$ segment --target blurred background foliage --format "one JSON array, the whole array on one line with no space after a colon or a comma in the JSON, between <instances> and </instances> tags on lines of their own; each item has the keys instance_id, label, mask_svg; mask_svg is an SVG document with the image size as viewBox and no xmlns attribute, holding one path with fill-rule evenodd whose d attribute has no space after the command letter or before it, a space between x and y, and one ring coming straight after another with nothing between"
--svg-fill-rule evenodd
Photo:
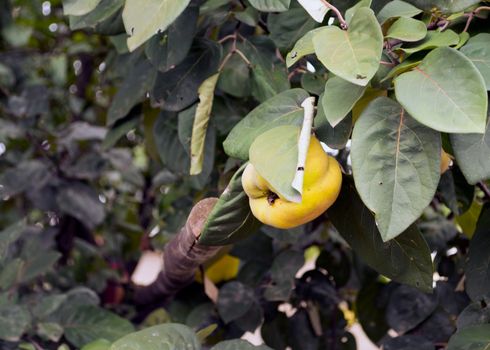
<instances>
[{"instance_id":1,"label":"blurred background foliage","mask_svg":"<svg viewBox=\"0 0 490 350\"><path fill-rule=\"evenodd\" d=\"M325 71L316 61L317 73L298 70L288 76L283 57L298 38L317 25L294 1L289 11L264 16L246 2L210 0L191 5L169 31L155 36L140 49L129 54L121 14L123 1L102 0L97 11L81 16L64 16L61 0L0 0L0 228L0 349L58 349L79 348L98 339L115 340L135 330L169 321L185 324L196 331L216 323L219 328L206 339L206 346L254 331L262 324L261 336L272 349L357 349L349 327L358 321L370 339L388 349L430 349L444 347L457 325L489 322L490 313L484 301L472 303L464 291L463 267L482 204L483 192L467 184L457 166L443 176L440 191L418 224L429 244L436 270L433 295L390 281L368 267L350 249L325 216L299 228L284 231L268 228L233 246L229 253L241 261L237 278L218 283L219 295L215 305L206 294L202 284L196 282L185 289L168 305L135 305L130 277L143 251L161 248L180 229L194 203L207 196L219 196L240 163L225 156L221 143L235 124L260 102L290 87L302 87L317 96L323 89ZM252 64L235 55L222 71L206 139L204 169L200 175L189 176L189 143L198 86L216 68L233 43L217 41L237 30L243 38L235 43ZM206 62L181 85L182 72L191 72L196 58ZM311 269L302 275L296 273L307 261ZM355 2L336 1L343 11ZM339 158L347 169L345 151L340 150ZM373 6L379 9L387 1L378 1ZM169 70L177 64L180 71Z\"/></svg>"}]
</instances>

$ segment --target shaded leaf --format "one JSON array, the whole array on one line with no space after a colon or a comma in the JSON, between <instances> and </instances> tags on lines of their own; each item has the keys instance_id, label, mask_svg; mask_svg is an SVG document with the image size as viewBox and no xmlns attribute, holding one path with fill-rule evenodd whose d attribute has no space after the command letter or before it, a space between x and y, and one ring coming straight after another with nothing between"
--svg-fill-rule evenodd
<instances>
[{"instance_id":1,"label":"shaded leaf","mask_svg":"<svg viewBox=\"0 0 490 350\"><path fill-rule=\"evenodd\" d=\"M152 88L154 84L157 72L153 65L148 60L142 60L126 75L122 84L119 88L109 108L107 118L107 124L111 125L120 119L125 117L137 103L142 102L145 98L147 94Z\"/></svg>"},{"instance_id":2,"label":"shaded leaf","mask_svg":"<svg viewBox=\"0 0 490 350\"><path fill-rule=\"evenodd\" d=\"M448 345L447 350L485 350L489 348L490 344L490 324L485 324L481 325L477 325L468 327L463 329L459 331L450 338Z\"/></svg>"},{"instance_id":3,"label":"shaded leaf","mask_svg":"<svg viewBox=\"0 0 490 350\"><path fill-rule=\"evenodd\" d=\"M486 125L488 100L485 85L482 77L472 63L459 51L450 48L443 47L434 50L427 55L419 66L412 71L398 76L395 80L395 86L396 98L411 115L420 122L436 130L452 133L484 133ZM462 90L461 86L466 86Z\"/></svg>"},{"instance_id":4,"label":"shaded leaf","mask_svg":"<svg viewBox=\"0 0 490 350\"><path fill-rule=\"evenodd\" d=\"M162 104L164 110L171 111L180 111L186 108L196 101L198 97L198 89L201 83L216 72L221 58L221 46L212 41L203 39L197 42L183 61L173 69L164 73L160 72L157 76L155 85L153 89L153 97L158 103Z\"/></svg>"},{"instance_id":5,"label":"shaded leaf","mask_svg":"<svg viewBox=\"0 0 490 350\"><path fill-rule=\"evenodd\" d=\"M244 340L238 339L234 339L236 340L230 340L221 342L214 346L211 350L266 350L273 350L265 345L255 346L248 342Z\"/></svg>"},{"instance_id":6,"label":"shaded leaf","mask_svg":"<svg viewBox=\"0 0 490 350\"><path fill-rule=\"evenodd\" d=\"M10 196L14 196L25 191L35 191L47 183L51 177L50 170L47 164L35 159L32 160L22 161L15 167L5 170L0 177L0 195L3 197Z\"/></svg>"},{"instance_id":7,"label":"shaded leaf","mask_svg":"<svg viewBox=\"0 0 490 350\"><path fill-rule=\"evenodd\" d=\"M278 255L274 260L270 270L271 283L266 286L264 293L265 298L270 301L288 301L295 284L295 275L304 263L304 255L299 252L291 250L286 250Z\"/></svg>"},{"instance_id":8,"label":"shaded leaf","mask_svg":"<svg viewBox=\"0 0 490 350\"><path fill-rule=\"evenodd\" d=\"M101 0L94 10L82 16L70 16L69 18L70 30L76 30L86 28L95 28L99 24L103 22L115 14L124 4L124 0Z\"/></svg>"},{"instance_id":9,"label":"shaded leaf","mask_svg":"<svg viewBox=\"0 0 490 350\"><path fill-rule=\"evenodd\" d=\"M440 0L408 0L406 1L426 11L430 11L434 9L434 8L444 13L455 13L463 10L473 5L477 4L480 0L456 0L452 1Z\"/></svg>"},{"instance_id":10,"label":"shaded leaf","mask_svg":"<svg viewBox=\"0 0 490 350\"><path fill-rule=\"evenodd\" d=\"M352 19L347 32L335 26L330 26L314 35L313 39L316 55L325 67L340 77L356 85L366 86L378 69L383 47L383 36L379 25L372 10L363 6L357 11Z\"/></svg>"},{"instance_id":11,"label":"shaded leaf","mask_svg":"<svg viewBox=\"0 0 490 350\"><path fill-rule=\"evenodd\" d=\"M480 215L475 232L470 243L467 262L465 267L466 279L466 292L474 302L484 299L490 300L490 212L490 205L486 204L483 208Z\"/></svg>"},{"instance_id":12,"label":"shaded leaf","mask_svg":"<svg viewBox=\"0 0 490 350\"><path fill-rule=\"evenodd\" d=\"M18 305L11 305L5 304L0 306L0 339L10 341L18 341L23 334L27 331L30 326L31 321L31 317L28 311L25 307Z\"/></svg>"},{"instance_id":13,"label":"shaded leaf","mask_svg":"<svg viewBox=\"0 0 490 350\"><path fill-rule=\"evenodd\" d=\"M341 193L334 205L327 211L334 225L342 236L363 261L383 275L398 282L408 284L429 293L432 289L432 282L433 268L429 249L423 237L415 226L411 226L403 233L394 239L387 242L383 242L375 221L369 210L365 207L357 194L353 184L345 180Z\"/></svg>"},{"instance_id":14,"label":"shaded leaf","mask_svg":"<svg viewBox=\"0 0 490 350\"><path fill-rule=\"evenodd\" d=\"M477 68L483 77L486 83L486 89L490 91L490 33L481 33L470 38L466 44L461 48L461 52L467 56L474 64Z\"/></svg>"},{"instance_id":15,"label":"shaded leaf","mask_svg":"<svg viewBox=\"0 0 490 350\"><path fill-rule=\"evenodd\" d=\"M219 291L217 305L219 314L225 323L228 323L237 319L245 315L255 302L255 298L253 289L237 281L233 281L225 284Z\"/></svg>"},{"instance_id":16,"label":"shaded leaf","mask_svg":"<svg viewBox=\"0 0 490 350\"><path fill-rule=\"evenodd\" d=\"M195 34L199 12L198 7L190 5L182 13L167 29L164 33L154 35L148 42L145 49L146 56L155 67L163 73L184 60L190 49Z\"/></svg>"},{"instance_id":17,"label":"shaded leaf","mask_svg":"<svg viewBox=\"0 0 490 350\"><path fill-rule=\"evenodd\" d=\"M490 159L490 110L489 115L486 125L486 129L484 134L454 134L450 135L451 142L458 164L466 179L471 184L475 184L480 181L490 178L490 162L487 161Z\"/></svg>"},{"instance_id":18,"label":"shaded leaf","mask_svg":"<svg viewBox=\"0 0 490 350\"><path fill-rule=\"evenodd\" d=\"M199 244L204 245L226 245L234 243L255 232L261 224L253 215L250 210L249 199L243 190L241 181L241 177L246 164L244 164L233 176L228 185L220 197L218 201L209 215L199 238Z\"/></svg>"},{"instance_id":19,"label":"shaded leaf","mask_svg":"<svg viewBox=\"0 0 490 350\"><path fill-rule=\"evenodd\" d=\"M298 39L317 26L316 22L305 12L303 8L294 8L282 13L269 15L267 24L270 32L270 37L279 49L291 49Z\"/></svg>"},{"instance_id":20,"label":"shaded leaf","mask_svg":"<svg viewBox=\"0 0 490 350\"><path fill-rule=\"evenodd\" d=\"M19 239L23 233L25 229L25 221L21 220L3 229L0 233L0 261L5 258L10 245Z\"/></svg>"},{"instance_id":21,"label":"shaded leaf","mask_svg":"<svg viewBox=\"0 0 490 350\"><path fill-rule=\"evenodd\" d=\"M323 111L327 120L332 127L336 127L348 114L352 109L356 103L362 96L367 88L365 87L353 84L339 77L331 77L327 82L325 86L325 91L321 100Z\"/></svg>"},{"instance_id":22,"label":"shaded leaf","mask_svg":"<svg viewBox=\"0 0 490 350\"><path fill-rule=\"evenodd\" d=\"M307 92L301 89L292 89L283 92L263 103L250 112L247 116L236 125L229 134L223 144L226 153L230 156L237 158L246 160L249 156L249 149L256 137L268 130L281 125L296 125L300 126L302 123L304 112L301 106L302 102L309 96Z\"/></svg>"},{"instance_id":23,"label":"shaded leaf","mask_svg":"<svg viewBox=\"0 0 490 350\"><path fill-rule=\"evenodd\" d=\"M83 305L75 308L69 313L64 314L61 320L60 324L64 327L65 331L64 335L68 341L77 347L80 347L88 343L98 339L105 339L109 341L114 341L124 336L129 333L134 331L133 325L127 320L111 312L96 306L87 306Z\"/></svg>"},{"instance_id":24,"label":"shaded leaf","mask_svg":"<svg viewBox=\"0 0 490 350\"><path fill-rule=\"evenodd\" d=\"M363 201L375 214L378 228L384 241L394 238L408 228L422 213L424 209L428 206L436 191L440 176L440 156L441 142L439 133L420 124L408 115L398 103L386 97L380 97L369 105L355 125L352 138L352 166L356 186Z\"/></svg>"}]
</instances>

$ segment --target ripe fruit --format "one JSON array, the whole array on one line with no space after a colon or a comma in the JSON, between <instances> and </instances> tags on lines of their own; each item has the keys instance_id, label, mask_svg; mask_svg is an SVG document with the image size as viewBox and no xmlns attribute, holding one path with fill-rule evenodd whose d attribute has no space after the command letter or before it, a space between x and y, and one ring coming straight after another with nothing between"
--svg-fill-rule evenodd
<instances>
[{"instance_id":1,"label":"ripe fruit","mask_svg":"<svg viewBox=\"0 0 490 350\"><path fill-rule=\"evenodd\" d=\"M442 149L441 150L441 154L440 173L442 174L446 172L449 168L452 162L452 160L449 154L447 153Z\"/></svg>"},{"instance_id":2,"label":"ripe fruit","mask_svg":"<svg viewBox=\"0 0 490 350\"><path fill-rule=\"evenodd\" d=\"M264 178L259 174L251 163L247 165L242 176L242 186L248 196L251 209L254 216L263 223L279 228L285 229L299 226L316 218L332 205L337 198L341 187L342 175L338 161L326 154L317 138L312 135L307 155L304 178L302 199L301 203L295 203L282 198Z\"/></svg>"},{"instance_id":3,"label":"ripe fruit","mask_svg":"<svg viewBox=\"0 0 490 350\"><path fill-rule=\"evenodd\" d=\"M204 271L206 277L210 279L213 283L217 284L221 282L230 280L236 277L238 273L240 261L239 259L228 254L226 254L206 267ZM198 282L202 282L201 274L198 271L196 274L196 279Z\"/></svg>"}]
</instances>

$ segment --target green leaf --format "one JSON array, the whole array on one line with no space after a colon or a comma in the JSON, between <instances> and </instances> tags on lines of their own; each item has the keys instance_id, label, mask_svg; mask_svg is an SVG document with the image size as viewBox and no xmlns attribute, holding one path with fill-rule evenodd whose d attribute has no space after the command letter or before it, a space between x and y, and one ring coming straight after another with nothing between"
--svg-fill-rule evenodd
<instances>
[{"instance_id":1,"label":"green leaf","mask_svg":"<svg viewBox=\"0 0 490 350\"><path fill-rule=\"evenodd\" d=\"M278 48L287 50L292 48L295 43L308 32L317 26L316 22L305 12L303 8L293 8L285 12L277 14L270 14L268 17L268 28L270 32L270 37L274 42Z\"/></svg>"},{"instance_id":2,"label":"green leaf","mask_svg":"<svg viewBox=\"0 0 490 350\"><path fill-rule=\"evenodd\" d=\"M490 324L482 324L484 325L479 325L467 327L460 330L450 338L448 345L447 350L487 350L490 346Z\"/></svg>"},{"instance_id":3,"label":"green leaf","mask_svg":"<svg viewBox=\"0 0 490 350\"><path fill-rule=\"evenodd\" d=\"M65 313L62 318L60 324L65 328L65 336L68 341L77 347L81 347L88 343L98 339L105 339L109 341L114 341L124 336L129 333L134 331L133 325L127 320L111 312L96 306L84 305L72 309L70 313Z\"/></svg>"},{"instance_id":4,"label":"green leaf","mask_svg":"<svg viewBox=\"0 0 490 350\"><path fill-rule=\"evenodd\" d=\"M110 350L111 345L112 343L104 339L99 339L85 345L81 350Z\"/></svg>"},{"instance_id":5,"label":"green leaf","mask_svg":"<svg viewBox=\"0 0 490 350\"><path fill-rule=\"evenodd\" d=\"M364 205L358 195L353 184L345 180L339 197L332 207L328 210L328 214L337 230L364 262L381 274L397 282L410 285L420 289L425 292L431 292L432 288L433 267L429 248L423 237L417 228L412 225L403 233L389 242L383 242L372 213Z\"/></svg>"},{"instance_id":6,"label":"green leaf","mask_svg":"<svg viewBox=\"0 0 490 350\"><path fill-rule=\"evenodd\" d=\"M216 73L221 59L222 50L221 45L206 39L196 41L190 52L182 62L174 68L164 73L159 72L153 90L153 97L156 102L162 105L163 109L169 111L180 111L188 107L196 101L198 97L198 89L202 82L212 75Z\"/></svg>"},{"instance_id":7,"label":"green leaf","mask_svg":"<svg viewBox=\"0 0 490 350\"><path fill-rule=\"evenodd\" d=\"M102 1L100 0L63 0L63 11L65 16L70 15L80 16L88 13L95 9L97 5Z\"/></svg>"},{"instance_id":8,"label":"green leaf","mask_svg":"<svg viewBox=\"0 0 490 350\"><path fill-rule=\"evenodd\" d=\"M321 100L322 107L326 118L332 127L336 127L348 114L352 109L356 103L362 96L367 88L365 87L353 84L339 77L331 77L327 82L325 86L325 91Z\"/></svg>"},{"instance_id":9,"label":"green leaf","mask_svg":"<svg viewBox=\"0 0 490 350\"><path fill-rule=\"evenodd\" d=\"M21 161L14 167L4 170L0 177L0 183L3 185L0 188L0 197L14 196L23 192L35 190L43 186L51 177L49 166L45 163L37 159L33 159L31 160Z\"/></svg>"},{"instance_id":10,"label":"green leaf","mask_svg":"<svg viewBox=\"0 0 490 350\"><path fill-rule=\"evenodd\" d=\"M270 269L270 274L271 282L266 287L264 291L264 297L269 301L284 301L289 300L295 284L295 276L298 271L305 263L304 254L293 250L285 250L276 257Z\"/></svg>"},{"instance_id":11,"label":"green leaf","mask_svg":"<svg viewBox=\"0 0 490 350\"><path fill-rule=\"evenodd\" d=\"M5 257L10 245L16 241L20 238L25 229L25 222L26 221L22 220L9 226L3 229L0 233L0 261Z\"/></svg>"},{"instance_id":12,"label":"green leaf","mask_svg":"<svg viewBox=\"0 0 490 350\"><path fill-rule=\"evenodd\" d=\"M300 104L309 96L307 92L301 89L292 89L283 92L261 104L253 110L233 128L224 142L223 145L225 151L229 156L246 160L249 156L249 149L256 137L268 130L281 125L296 125L301 126L304 112Z\"/></svg>"},{"instance_id":13,"label":"green leaf","mask_svg":"<svg viewBox=\"0 0 490 350\"><path fill-rule=\"evenodd\" d=\"M244 164L233 176L229 183L209 215L199 238L199 244L216 246L219 245L226 245L234 243L254 233L261 224L253 215L250 210L249 201L248 197L243 190L241 182L241 178L246 164Z\"/></svg>"},{"instance_id":14,"label":"green leaf","mask_svg":"<svg viewBox=\"0 0 490 350\"><path fill-rule=\"evenodd\" d=\"M483 208L480 215L475 232L471 240L469 250L467 263L465 267L466 281L466 292L474 302L479 301L483 299L490 300L490 261L489 257L490 245L490 205L486 204Z\"/></svg>"},{"instance_id":15,"label":"green leaf","mask_svg":"<svg viewBox=\"0 0 490 350\"><path fill-rule=\"evenodd\" d=\"M327 30L327 27L321 27L308 31L304 36L297 40L294 46L291 50L286 57L286 63L288 68L293 65L303 57L307 55L315 53L315 49L313 43L313 38L316 34Z\"/></svg>"},{"instance_id":16,"label":"green leaf","mask_svg":"<svg viewBox=\"0 0 490 350\"><path fill-rule=\"evenodd\" d=\"M35 255L28 258L25 264L24 263L22 274L20 278L20 282L27 282L33 279L50 271L61 256L61 254L57 251L45 251Z\"/></svg>"},{"instance_id":17,"label":"green leaf","mask_svg":"<svg viewBox=\"0 0 490 350\"><path fill-rule=\"evenodd\" d=\"M6 291L13 287L17 282L17 281L20 276L25 262L19 258L15 258L10 260L6 263L2 265L0 272L0 290Z\"/></svg>"},{"instance_id":18,"label":"green leaf","mask_svg":"<svg viewBox=\"0 0 490 350\"><path fill-rule=\"evenodd\" d=\"M64 330L59 324L55 323L48 322L44 322L42 323L38 323L36 332L39 336L43 338L54 342L58 342L61 338L63 336Z\"/></svg>"},{"instance_id":19,"label":"green leaf","mask_svg":"<svg viewBox=\"0 0 490 350\"><path fill-rule=\"evenodd\" d=\"M194 332L188 327L184 325L172 323L165 324L147 328L142 330L125 336L114 343L110 349L115 350L129 349L134 350L154 350L171 349L200 350L201 346Z\"/></svg>"},{"instance_id":20,"label":"green leaf","mask_svg":"<svg viewBox=\"0 0 490 350\"><path fill-rule=\"evenodd\" d=\"M8 341L18 341L23 334L29 329L31 321L31 317L28 311L25 307L18 305L7 304L5 305L0 305L0 339Z\"/></svg>"},{"instance_id":21,"label":"green leaf","mask_svg":"<svg viewBox=\"0 0 490 350\"><path fill-rule=\"evenodd\" d=\"M450 1L444 0L405 0L408 2L426 11L433 11L434 8L446 14L451 13L455 13L466 9L480 2L480 0L454 0Z\"/></svg>"},{"instance_id":22,"label":"green leaf","mask_svg":"<svg viewBox=\"0 0 490 350\"><path fill-rule=\"evenodd\" d=\"M357 11L352 19L347 32L335 26L329 26L322 31L317 33L313 36L313 42L316 54L325 67L340 77L356 85L366 86L378 69L382 52L383 44L383 36L379 25L372 10L363 6Z\"/></svg>"},{"instance_id":23,"label":"green leaf","mask_svg":"<svg viewBox=\"0 0 490 350\"><path fill-rule=\"evenodd\" d=\"M412 71L398 76L395 81L395 88L396 98L411 115L420 122L432 128L443 132L454 133L485 133L488 100L484 81L474 65L459 51L445 47L434 50L427 55L419 66Z\"/></svg>"},{"instance_id":24,"label":"green leaf","mask_svg":"<svg viewBox=\"0 0 490 350\"><path fill-rule=\"evenodd\" d=\"M244 340L238 339L233 339L235 340L230 340L221 342L214 346L211 350L272 350L272 349L265 345L255 346L248 342Z\"/></svg>"},{"instance_id":25,"label":"green leaf","mask_svg":"<svg viewBox=\"0 0 490 350\"><path fill-rule=\"evenodd\" d=\"M126 0L122 15L124 24L126 31L129 36L127 43L129 50L133 51L144 43L156 33L165 31L186 8L191 0L148 0L143 4L138 0Z\"/></svg>"},{"instance_id":26,"label":"green leaf","mask_svg":"<svg viewBox=\"0 0 490 350\"><path fill-rule=\"evenodd\" d=\"M423 41L415 46L407 48L399 48L407 54L411 54L422 51L436 48L440 47L453 46L458 44L460 39L458 35L453 31L448 29L442 32L434 31L428 31L427 35Z\"/></svg>"},{"instance_id":27,"label":"green leaf","mask_svg":"<svg viewBox=\"0 0 490 350\"><path fill-rule=\"evenodd\" d=\"M410 18L415 16L421 13L423 11L416 7L404 1L398 0L394 0L388 2L380 11L377 16L377 18L380 24L385 23L388 19L396 17L403 17Z\"/></svg>"},{"instance_id":28,"label":"green leaf","mask_svg":"<svg viewBox=\"0 0 490 350\"><path fill-rule=\"evenodd\" d=\"M371 6L372 0L360 0L353 6L346 10L345 15L345 20L349 25L355 13L358 9L363 7L370 8Z\"/></svg>"},{"instance_id":29,"label":"green leaf","mask_svg":"<svg viewBox=\"0 0 490 350\"><path fill-rule=\"evenodd\" d=\"M464 54L472 61L483 77L486 83L486 89L490 91L490 33L482 33L470 38L466 44L461 48L461 52Z\"/></svg>"},{"instance_id":30,"label":"green leaf","mask_svg":"<svg viewBox=\"0 0 490 350\"><path fill-rule=\"evenodd\" d=\"M278 12L287 11L289 8L291 0L249 0L250 4L255 8L260 11L265 12Z\"/></svg>"},{"instance_id":31,"label":"green leaf","mask_svg":"<svg viewBox=\"0 0 490 350\"><path fill-rule=\"evenodd\" d=\"M196 175L202 172L204 156L205 139L206 135L211 112L213 104L215 88L220 74L218 73L206 79L201 85L198 90L199 100L197 107L193 125L191 141L191 156L190 175Z\"/></svg>"},{"instance_id":32,"label":"green leaf","mask_svg":"<svg viewBox=\"0 0 490 350\"><path fill-rule=\"evenodd\" d=\"M488 161L490 158L490 109L489 111L485 134L454 134L450 135L451 144L453 148L458 164L466 179L471 184L475 184L480 181L485 180L490 178L490 162Z\"/></svg>"},{"instance_id":33,"label":"green leaf","mask_svg":"<svg viewBox=\"0 0 490 350\"><path fill-rule=\"evenodd\" d=\"M86 28L95 28L99 24L103 22L109 18L117 12L124 4L124 0L101 0L99 4L90 12L82 16L70 16L69 19L70 30L76 30Z\"/></svg>"},{"instance_id":34,"label":"green leaf","mask_svg":"<svg viewBox=\"0 0 490 350\"><path fill-rule=\"evenodd\" d=\"M119 120L127 116L133 107L144 100L147 94L153 87L157 73L156 69L148 60L143 59L132 68L125 77L115 96L109 108L107 116L107 125L112 125Z\"/></svg>"},{"instance_id":35,"label":"green leaf","mask_svg":"<svg viewBox=\"0 0 490 350\"><path fill-rule=\"evenodd\" d=\"M417 66L422 62L421 60L412 58L413 57L409 57L402 62L403 63L398 64L390 70L388 74L384 77L382 81L386 81L387 80L395 77L403 73L411 70Z\"/></svg>"},{"instance_id":36,"label":"green leaf","mask_svg":"<svg viewBox=\"0 0 490 350\"><path fill-rule=\"evenodd\" d=\"M254 166L256 170L271 186L280 197L292 202L301 202L301 194L291 186L295 175L298 161L298 140L300 131L299 127L292 125L283 125L266 131L255 139L250 148L250 161Z\"/></svg>"},{"instance_id":37,"label":"green leaf","mask_svg":"<svg viewBox=\"0 0 490 350\"><path fill-rule=\"evenodd\" d=\"M401 17L392 24L388 30L386 37L389 38L398 39L407 42L413 42L421 40L427 35L427 28L424 22L415 19L409 18Z\"/></svg>"},{"instance_id":38,"label":"green leaf","mask_svg":"<svg viewBox=\"0 0 490 350\"><path fill-rule=\"evenodd\" d=\"M190 5L182 13L167 29L164 33L154 35L148 42L145 49L145 53L150 62L162 72L167 71L184 60L190 49L195 34L199 12L199 7Z\"/></svg>"},{"instance_id":39,"label":"green leaf","mask_svg":"<svg viewBox=\"0 0 490 350\"><path fill-rule=\"evenodd\" d=\"M385 242L397 236L410 226L422 213L432 199L436 191L440 176L440 156L441 142L439 133L420 124L408 115L398 103L386 97L380 97L369 105L355 124L352 139L352 166L355 182L360 195L367 207L375 213L378 228Z\"/></svg>"}]
</instances>

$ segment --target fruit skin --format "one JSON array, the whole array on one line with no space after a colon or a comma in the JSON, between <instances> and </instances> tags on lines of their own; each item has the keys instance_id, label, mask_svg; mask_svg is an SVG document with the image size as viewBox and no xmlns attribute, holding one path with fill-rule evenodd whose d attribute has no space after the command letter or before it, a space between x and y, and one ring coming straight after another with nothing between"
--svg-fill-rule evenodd
<instances>
[{"instance_id":1,"label":"fruit skin","mask_svg":"<svg viewBox=\"0 0 490 350\"><path fill-rule=\"evenodd\" d=\"M306 159L303 188L302 203L291 202L281 197L263 177L259 174L251 163L247 165L242 176L242 186L249 199L250 207L254 216L263 223L274 227L284 229L296 227L315 219L334 203L340 192L342 177L340 166L335 159L326 154L317 138L312 135Z\"/></svg>"},{"instance_id":2,"label":"fruit skin","mask_svg":"<svg viewBox=\"0 0 490 350\"><path fill-rule=\"evenodd\" d=\"M204 272L207 278L208 278L215 284L225 281L231 280L237 276L239 269L240 260L239 259L228 254L226 254L205 268ZM198 282L202 282L202 280L200 272L196 272L196 279Z\"/></svg>"},{"instance_id":3,"label":"fruit skin","mask_svg":"<svg viewBox=\"0 0 490 350\"><path fill-rule=\"evenodd\" d=\"M449 154L447 153L442 149L441 150L441 154L440 173L442 174L446 172L449 168L451 164L452 160Z\"/></svg>"}]
</instances>

